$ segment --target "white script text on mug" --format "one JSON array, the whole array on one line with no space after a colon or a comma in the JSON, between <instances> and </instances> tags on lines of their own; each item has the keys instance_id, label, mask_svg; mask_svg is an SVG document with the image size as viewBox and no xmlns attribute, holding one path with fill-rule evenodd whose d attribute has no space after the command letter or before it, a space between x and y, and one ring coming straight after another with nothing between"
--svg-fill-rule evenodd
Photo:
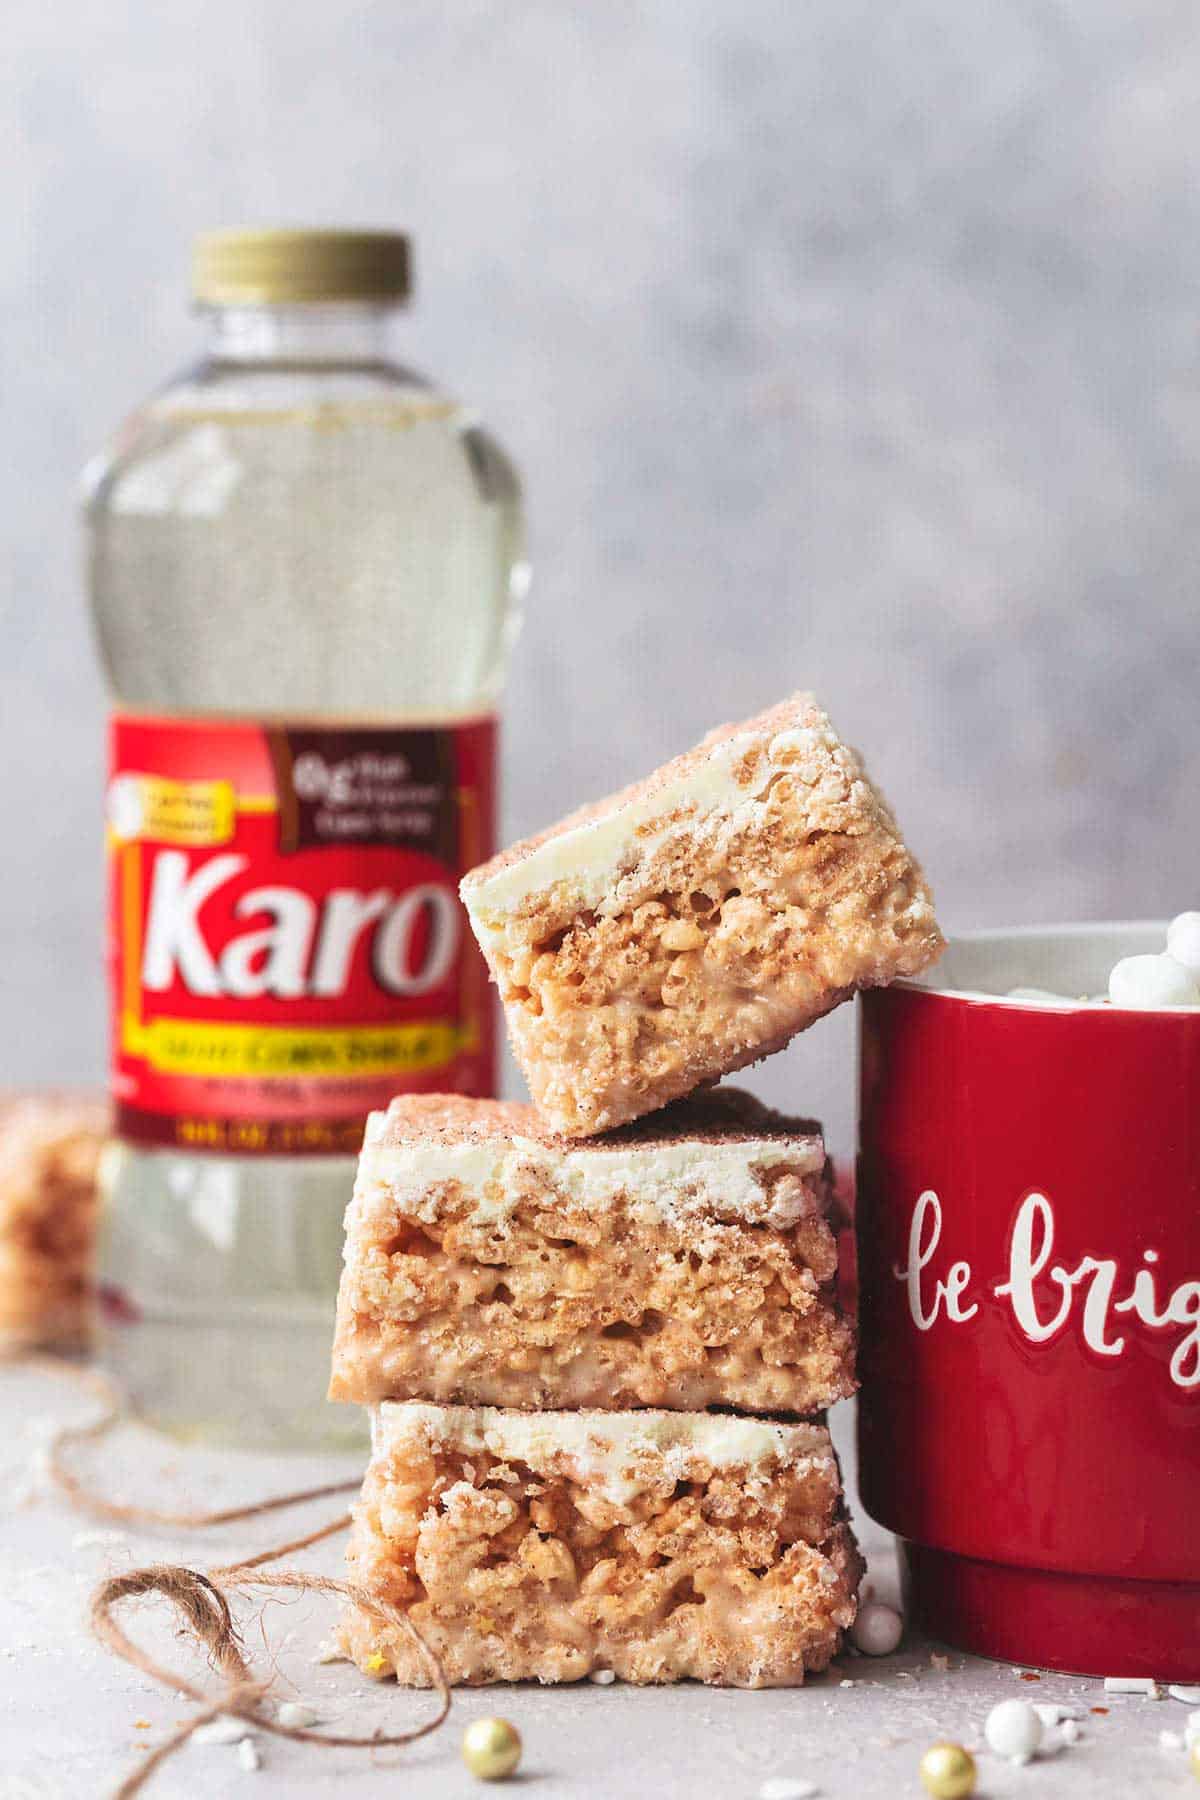
<instances>
[{"instance_id":1,"label":"white script text on mug","mask_svg":"<svg viewBox=\"0 0 1200 1800\"><path fill-rule=\"evenodd\" d=\"M1073 1267L1052 1260L1055 1229L1053 1206L1044 1194L1034 1191L1021 1200L1011 1230L1008 1277L991 1288L993 1297L1006 1301L1021 1332L1032 1343L1047 1343L1078 1318L1084 1341L1093 1352L1106 1357L1120 1357L1127 1344L1113 1315L1124 1315L1154 1332L1184 1327L1171 1355L1170 1376L1180 1388L1200 1387L1200 1280L1184 1280L1160 1300L1157 1273L1158 1252L1149 1248L1141 1252L1143 1264L1131 1278L1123 1278L1116 1259L1083 1256ZM929 1269L943 1234L942 1202L933 1190L925 1190L916 1201L910 1224L907 1267L892 1269L896 1279L906 1284L909 1311L916 1329L927 1332L942 1315L950 1324L966 1324L979 1313L979 1300L972 1297L973 1271L966 1260L954 1261L940 1278ZM1039 1303L1034 1287L1042 1278L1058 1291L1049 1303Z\"/></svg>"}]
</instances>

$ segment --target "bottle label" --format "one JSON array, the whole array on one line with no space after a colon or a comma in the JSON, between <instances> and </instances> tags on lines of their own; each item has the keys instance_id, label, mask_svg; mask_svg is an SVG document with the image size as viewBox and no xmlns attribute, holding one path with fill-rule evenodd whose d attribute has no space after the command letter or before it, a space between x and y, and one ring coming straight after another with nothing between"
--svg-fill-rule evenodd
<instances>
[{"instance_id":1,"label":"bottle label","mask_svg":"<svg viewBox=\"0 0 1200 1800\"><path fill-rule=\"evenodd\" d=\"M416 728L285 725L117 715L111 723L107 810L113 1082L117 1129L126 1139L196 1151L239 1154L351 1154L359 1148L365 1116L401 1091L444 1091L486 1096L495 1090L493 1014L484 965L457 895L459 877L493 851L495 720Z\"/></svg>"}]
</instances>

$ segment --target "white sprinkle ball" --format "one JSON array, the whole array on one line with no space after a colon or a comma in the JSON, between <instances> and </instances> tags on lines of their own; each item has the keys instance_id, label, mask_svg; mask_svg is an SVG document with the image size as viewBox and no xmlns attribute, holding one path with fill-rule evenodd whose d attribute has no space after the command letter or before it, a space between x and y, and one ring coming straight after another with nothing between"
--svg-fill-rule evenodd
<instances>
[{"instance_id":1,"label":"white sprinkle ball","mask_svg":"<svg viewBox=\"0 0 1200 1800\"><path fill-rule=\"evenodd\" d=\"M868 1601L859 1611L851 1631L852 1641L860 1651L871 1656L888 1656L897 1649L903 1636L904 1624L901 1614L882 1602Z\"/></svg>"},{"instance_id":2,"label":"white sprinkle ball","mask_svg":"<svg viewBox=\"0 0 1200 1800\"><path fill-rule=\"evenodd\" d=\"M1179 915L1170 923L1167 933L1167 950L1174 960L1193 972L1200 972L1200 912L1188 911Z\"/></svg>"},{"instance_id":3,"label":"white sprinkle ball","mask_svg":"<svg viewBox=\"0 0 1200 1800\"><path fill-rule=\"evenodd\" d=\"M1178 1006L1200 1005L1200 980L1194 972L1167 953L1155 955L1137 955L1122 959L1112 969L1109 979L1109 999L1114 1006L1132 1009L1154 1009Z\"/></svg>"},{"instance_id":4,"label":"white sprinkle ball","mask_svg":"<svg viewBox=\"0 0 1200 1800\"><path fill-rule=\"evenodd\" d=\"M597 1668L590 1672L589 1679L593 1684L602 1685L612 1685L616 1679L615 1672L607 1668Z\"/></svg>"},{"instance_id":5,"label":"white sprinkle ball","mask_svg":"<svg viewBox=\"0 0 1200 1800\"><path fill-rule=\"evenodd\" d=\"M1032 1705L1020 1699L1010 1699L996 1704L989 1713L983 1730L989 1748L997 1755L1015 1761L1027 1761L1036 1753L1042 1741L1043 1725Z\"/></svg>"},{"instance_id":6,"label":"white sprinkle ball","mask_svg":"<svg viewBox=\"0 0 1200 1800\"><path fill-rule=\"evenodd\" d=\"M317 1723L318 1716L315 1710L305 1703L297 1701L284 1701L279 1704L277 1714L278 1723L284 1727L303 1729L311 1727Z\"/></svg>"}]
</instances>

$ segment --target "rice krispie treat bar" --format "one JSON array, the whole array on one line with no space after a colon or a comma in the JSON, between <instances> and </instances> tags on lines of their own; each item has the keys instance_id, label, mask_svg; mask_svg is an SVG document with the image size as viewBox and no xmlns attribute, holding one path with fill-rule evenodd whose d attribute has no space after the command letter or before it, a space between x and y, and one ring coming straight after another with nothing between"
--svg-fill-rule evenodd
<instances>
[{"instance_id":1,"label":"rice krispie treat bar","mask_svg":"<svg viewBox=\"0 0 1200 1800\"><path fill-rule=\"evenodd\" d=\"M549 1133L532 1107L443 1096L403 1096L369 1122L350 1208L334 1348L331 1398L359 1402L415 1398L526 1407L726 1406L760 1412L816 1413L853 1390L853 1335L836 1302L837 1253L824 1148L817 1126L778 1116L737 1090L718 1089L598 1140L576 1143Z\"/></svg>"},{"instance_id":2,"label":"rice krispie treat bar","mask_svg":"<svg viewBox=\"0 0 1200 1800\"><path fill-rule=\"evenodd\" d=\"M404 1608L456 1684L514 1680L569 1681L605 1669L630 1682L657 1683L689 1677L715 1684L754 1687L793 1685L828 1664L855 1615L860 1559L841 1510L839 1471L826 1429L699 1413L522 1413L406 1403L378 1409L373 1451L348 1550L351 1577L382 1599ZM353 1605L341 1621L340 1645L365 1673L423 1687L429 1674L405 1633Z\"/></svg>"},{"instance_id":3,"label":"rice krispie treat bar","mask_svg":"<svg viewBox=\"0 0 1200 1800\"><path fill-rule=\"evenodd\" d=\"M943 948L927 885L886 803L812 697L801 693L751 721L724 727L644 781L581 811L465 876L461 894L501 995L515 1054L547 1123L568 1136L586 1136L629 1120L770 1053L858 989L920 972Z\"/></svg>"},{"instance_id":4,"label":"rice krispie treat bar","mask_svg":"<svg viewBox=\"0 0 1200 1800\"><path fill-rule=\"evenodd\" d=\"M74 1348L85 1346L91 1331L91 1293L97 1209L97 1169L109 1118L105 1102L76 1095L0 1095L0 1348Z\"/></svg>"}]
</instances>

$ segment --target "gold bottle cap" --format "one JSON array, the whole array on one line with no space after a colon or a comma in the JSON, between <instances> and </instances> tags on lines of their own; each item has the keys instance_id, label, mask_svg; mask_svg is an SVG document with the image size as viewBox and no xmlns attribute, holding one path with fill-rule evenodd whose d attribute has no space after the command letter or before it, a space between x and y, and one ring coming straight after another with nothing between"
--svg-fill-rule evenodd
<instances>
[{"instance_id":1,"label":"gold bottle cap","mask_svg":"<svg viewBox=\"0 0 1200 1800\"><path fill-rule=\"evenodd\" d=\"M342 230L233 229L202 233L195 242L193 257L193 294L200 303L209 305L306 304L343 301L397 302L406 298L411 290L411 261L409 237L399 232Z\"/></svg>"}]
</instances>

